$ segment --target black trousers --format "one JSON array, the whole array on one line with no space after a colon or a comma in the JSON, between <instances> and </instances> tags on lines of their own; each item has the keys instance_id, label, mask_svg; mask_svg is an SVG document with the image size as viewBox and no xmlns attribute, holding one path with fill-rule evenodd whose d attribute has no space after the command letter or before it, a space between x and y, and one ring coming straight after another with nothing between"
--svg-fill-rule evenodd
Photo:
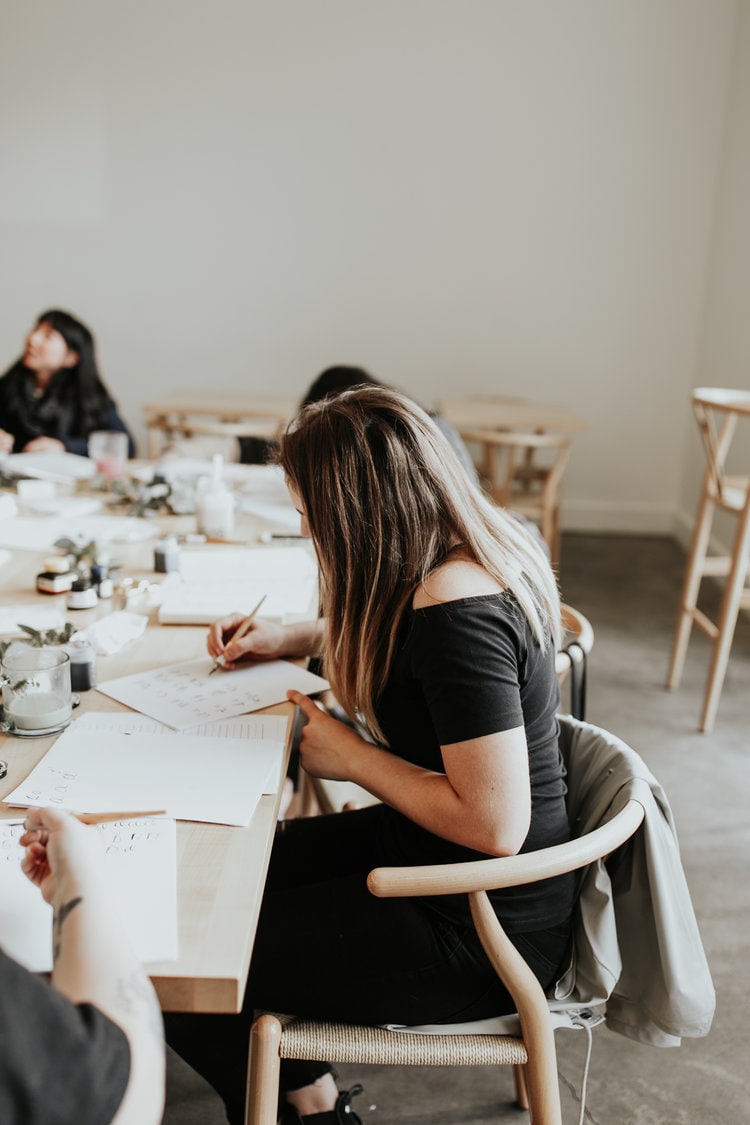
<instances>
[{"instance_id":1,"label":"black trousers","mask_svg":"<svg viewBox=\"0 0 750 1125\"><path fill-rule=\"evenodd\" d=\"M236 1016L166 1015L165 1022L169 1044L213 1084L225 1100L230 1122L242 1123L250 1026L255 1008L356 1023L451 1023L484 1018L514 1011L514 1003L490 966L472 925L454 924L440 917L423 899L378 899L370 894L365 883L368 871L384 862L379 828L388 811L383 805L355 811L283 822L277 830L259 922L243 1012ZM569 924L527 934L509 935L544 986L552 982L568 948ZM331 1069L327 1064L283 1060L281 1079L283 1090L300 1089Z\"/></svg>"}]
</instances>

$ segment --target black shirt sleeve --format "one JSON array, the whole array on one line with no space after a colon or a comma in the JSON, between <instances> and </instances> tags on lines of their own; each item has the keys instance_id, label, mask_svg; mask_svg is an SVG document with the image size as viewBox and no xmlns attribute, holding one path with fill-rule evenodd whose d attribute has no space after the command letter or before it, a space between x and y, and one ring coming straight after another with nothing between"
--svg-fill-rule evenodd
<instances>
[{"instance_id":1,"label":"black shirt sleeve","mask_svg":"<svg viewBox=\"0 0 750 1125\"><path fill-rule=\"evenodd\" d=\"M0 1122L4 1125L109 1125L121 1103L128 1081L130 1065L129 1045L123 1031L92 1004L74 1005L43 980L28 972L0 950Z\"/></svg>"}]
</instances>

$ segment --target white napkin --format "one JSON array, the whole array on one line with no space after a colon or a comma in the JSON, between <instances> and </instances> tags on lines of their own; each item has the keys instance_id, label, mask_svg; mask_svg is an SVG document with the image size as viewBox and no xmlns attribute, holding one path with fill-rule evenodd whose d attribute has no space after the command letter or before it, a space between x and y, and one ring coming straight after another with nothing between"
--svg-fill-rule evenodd
<instances>
[{"instance_id":1,"label":"white napkin","mask_svg":"<svg viewBox=\"0 0 750 1125\"><path fill-rule=\"evenodd\" d=\"M117 652L130 642L143 634L148 624L148 617L141 614L124 611L117 611L101 619L76 634L90 641L98 655L110 655Z\"/></svg>"}]
</instances>

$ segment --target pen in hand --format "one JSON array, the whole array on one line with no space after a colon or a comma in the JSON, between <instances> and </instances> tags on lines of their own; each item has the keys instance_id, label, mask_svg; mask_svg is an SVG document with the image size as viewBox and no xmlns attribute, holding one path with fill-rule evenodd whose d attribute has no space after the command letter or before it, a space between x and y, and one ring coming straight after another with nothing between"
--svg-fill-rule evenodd
<instances>
[{"instance_id":1,"label":"pen in hand","mask_svg":"<svg viewBox=\"0 0 750 1125\"><path fill-rule=\"evenodd\" d=\"M230 639L228 643L240 640L248 631L256 614L265 600L266 595L264 594L251 612L241 623ZM218 669L224 666L224 656L220 653L208 674L210 675Z\"/></svg>"}]
</instances>

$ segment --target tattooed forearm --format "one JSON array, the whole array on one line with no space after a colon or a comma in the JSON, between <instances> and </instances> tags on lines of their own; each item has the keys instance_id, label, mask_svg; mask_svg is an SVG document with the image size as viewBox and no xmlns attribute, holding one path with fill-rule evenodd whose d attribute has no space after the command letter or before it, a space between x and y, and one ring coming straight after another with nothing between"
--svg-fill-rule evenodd
<instances>
[{"instance_id":1,"label":"tattooed forearm","mask_svg":"<svg viewBox=\"0 0 750 1125\"><path fill-rule=\"evenodd\" d=\"M62 938L62 927L70 912L83 901L81 896L73 899L59 907L55 908L53 916L53 962L56 963L59 956Z\"/></svg>"}]
</instances>

